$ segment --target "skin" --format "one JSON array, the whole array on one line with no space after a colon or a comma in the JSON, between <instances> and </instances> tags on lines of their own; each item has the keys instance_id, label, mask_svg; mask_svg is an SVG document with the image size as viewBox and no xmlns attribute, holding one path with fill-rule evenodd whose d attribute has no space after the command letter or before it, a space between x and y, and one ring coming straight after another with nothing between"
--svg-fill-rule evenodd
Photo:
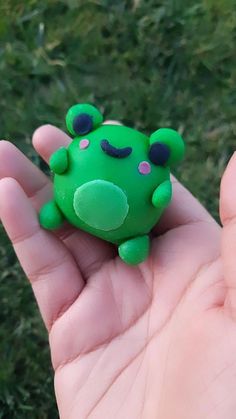
<instances>
[{"instance_id":1,"label":"skin","mask_svg":"<svg viewBox=\"0 0 236 419\"><path fill-rule=\"evenodd\" d=\"M155 231L150 258L140 265L133 267L124 264L115 254L112 245L67 226L55 234L39 228L37 212L42 204L51 198L52 188L47 178L9 142L0 141L0 217L23 268L31 283L43 319L48 330L53 365L55 370L55 389L59 412L62 419L106 418L179 419L234 419L236 406L236 291L236 201L234 191L236 180L236 154L232 158L221 182L220 213L223 227L219 226L193 196L178 182L174 180L173 200ZM37 130L33 138L34 147L45 160L60 146L67 146L70 140L64 133L51 126L44 126Z\"/></svg>"}]
</instances>

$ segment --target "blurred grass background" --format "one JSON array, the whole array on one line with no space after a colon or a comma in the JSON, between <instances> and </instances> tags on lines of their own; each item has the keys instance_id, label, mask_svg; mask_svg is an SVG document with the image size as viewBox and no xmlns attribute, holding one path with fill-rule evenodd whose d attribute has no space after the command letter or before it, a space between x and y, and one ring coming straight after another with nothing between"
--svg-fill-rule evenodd
<instances>
[{"instance_id":1,"label":"blurred grass background","mask_svg":"<svg viewBox=\"0 0 236 419\"><path fill-rule=\"evenodd\" d=\"M225 0L135 0L131 1L113 0L24 1L10 0L0 0L0 136L13 142L32 160L45 171L46 167L33 150L31 144L31 135L38 126L49 122L65 129L64 117L68 107L77 102L93 102L102 110L107 118L118 119L149 134L161 126L173 127L182 133L187 143L187 158L175 173L186 186L205 204L214 217L218 218L218 197L220 177L236 143L236 15L235 0ZM4 232L0 226L0 418L58 418L53 389L53 380L46 334L40 320L30 287L26 281Z\"/></svg>"}]
</instances>

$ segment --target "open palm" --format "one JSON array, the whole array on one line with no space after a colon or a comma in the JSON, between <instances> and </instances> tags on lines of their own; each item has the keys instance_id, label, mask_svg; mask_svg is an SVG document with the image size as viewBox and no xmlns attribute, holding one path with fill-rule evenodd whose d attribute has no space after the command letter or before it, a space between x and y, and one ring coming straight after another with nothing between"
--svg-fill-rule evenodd
<instances>
[{"instance_id":1,"label":"open palm","mask_svg":"<svg viewBox=\"0 0 236 419\"><path fill-rule=\"evenodd\" d=\"M220 227L200 204L181 184L174 180L174 194L172 202L153 234L151 255L145 263L135 267L125 265L116 255L116 250L109 244L67 225L54 234L39 227L37 215L40 206L50 198L52 193L51 184L44 174L37 168L10 143L1 140L0 147L0 217L11 240L21 264L32 285L42 316L48 330L53 365L55 370L55 389L61 419L97 418L148 419L227 419L235 418L236 404L236 292L236 229L235 225L236 209L236 200L232 193L236 179L236 157L232 158L222 182L221 199L221 217L224 228ZM37 130L33 139L34 146L45 160L59 147L67 145L70 139L55 127L45 126Z\"/></svg>"}]
</instances>

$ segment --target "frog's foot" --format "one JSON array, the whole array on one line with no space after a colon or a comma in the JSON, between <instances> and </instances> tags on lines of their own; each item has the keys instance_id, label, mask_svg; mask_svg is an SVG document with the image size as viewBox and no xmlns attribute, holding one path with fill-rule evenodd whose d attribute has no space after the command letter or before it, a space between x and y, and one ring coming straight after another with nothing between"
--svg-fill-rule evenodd
<instances>
[{"instance_id":1,"label":"frog's foot","mask_svg":"<svg viewBox=\"0 0 236 419\"><path fill-rule=\"evenodd\" d=\"M40 225L46 229L53 230L58 228L61 227L64 221L64 216L55 202L56 201L49 201L40 209L39 218Z\"/></svg>"},{"instance_id":2,"label":"frog's foot","mask_svg":"<svg viewBox=\"0 0 236 419\"><path fill-rule=\"evenodd\" d=\"M118 249L119 255L124 262L131 265L135 265L141 263L147 258L149 254L150 244L150 240L148 235L144 235L146 236L141 236L128 240L120 245Z\"/></svg>"}]
</instances>

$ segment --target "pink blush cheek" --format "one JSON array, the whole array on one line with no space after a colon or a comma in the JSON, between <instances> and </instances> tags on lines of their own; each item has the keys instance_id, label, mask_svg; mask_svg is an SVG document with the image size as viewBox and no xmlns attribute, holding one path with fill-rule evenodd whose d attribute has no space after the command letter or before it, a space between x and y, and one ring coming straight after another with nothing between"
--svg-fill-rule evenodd
<instances>
[{"instance_id":1,"label":"pink blush cheek","mask_svg":"<svg viewBox=\"0 0 236 419\"><path fill-rule=\"evenodd\" d=\"M151 171L151 167L149 163L145 161L144 161L140 163L138 167L139 173L145 175L149 174Z\"/></svg>"},{"instance_id":2,"label":"pink blush cheek","mask_svg":"<svg viewBox=\"0 0 236 419\"><path fill-rule=\"evenodd\" d=\"M79 144L80 149L82 150L88 148L88 147L90 143L88 139L82 139Z\"/></svg>"}]
</instances>

